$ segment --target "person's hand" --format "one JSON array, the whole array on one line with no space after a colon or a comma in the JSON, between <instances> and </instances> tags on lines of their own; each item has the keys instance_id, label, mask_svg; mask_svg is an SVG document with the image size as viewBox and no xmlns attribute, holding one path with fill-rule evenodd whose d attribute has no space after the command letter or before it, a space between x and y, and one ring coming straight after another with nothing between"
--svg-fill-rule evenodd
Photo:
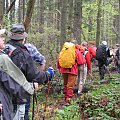
<instances>
[{"instance_id":1,"label":"person's hand","mask_svg":"<svg viewBox=\"0 0 120 120\"><path fill-rule=\"evenodd\" d=\"M54 69L51 67L50 66L47 70L47 71L50 75L50 78L53 78L54 76Z\"/></svg>"},{"instance_id":2,"label":"person's hand","mask_svg":"<svg viewBox=\"0 0 120 120\"><path fill-rule=\"evenodd\" d=\"M2 112L3 106L0 102L0 112Z\"/></svg>"},{"instance_id":3,"label":"person's hand","mask_svg":"<svg viewBox=\"0 0 120 120\"><path fill-rule=\"evenodd\" d=\"M38 83L36 82L32 83L34 84L34 87L35 91L38 91L39 87L38 88Z\"/></svg>"}]
</instances>

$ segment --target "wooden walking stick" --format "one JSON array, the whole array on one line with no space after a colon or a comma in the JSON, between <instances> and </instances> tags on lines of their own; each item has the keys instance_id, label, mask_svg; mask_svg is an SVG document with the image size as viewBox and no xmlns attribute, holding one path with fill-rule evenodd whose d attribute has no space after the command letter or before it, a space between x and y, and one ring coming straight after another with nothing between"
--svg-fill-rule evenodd
<instances>
[{"instance_id":1,"label":"wooden walking stick","mask_svg":"<svg viewBox=\"0 0 120 120\"><path fill-rule=\"evenodd\" d=\"M50 91L50 81L48 81L48 90L46 96L46 102L45 103L44 112L46 112L47 104ZM45 119L43 115L43 120Z\"/></svg>"}]
</instances>

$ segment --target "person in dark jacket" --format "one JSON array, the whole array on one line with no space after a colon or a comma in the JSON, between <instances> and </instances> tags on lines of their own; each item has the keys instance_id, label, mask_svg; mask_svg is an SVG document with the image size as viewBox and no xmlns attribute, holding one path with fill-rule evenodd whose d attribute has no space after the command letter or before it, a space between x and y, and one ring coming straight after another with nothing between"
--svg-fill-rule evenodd
<instances>
[{"instance_id":1,"label":"person in dark jacket","mask_svg":"<svg viewBox=\"0 0 120 120\"><path fill-rule=\"evenodd\" d=\"M8 35L8 36L10 39L7 43L6 48L5 50L8 55L10 55L11 60L15 63L18 68L22 71L26 78L29 82L38 82L40 84L47 83L54 75L54 69L50 67L47 71L38 71L32 59L32 58L27 49L24 45L25 39L26 38L28 34L25 31L25 29L23 25L19 23L18 24L14 24L11 29ZM30 102L28 102L28 108L27 106L26 111L25 120L29 120L28 113L29 106ZM23 105L24 103L23 102L19 103L19 104ZM11 53L12 50L12 55Z\"/></svg>"},{"instance_id":2,"label":"person in dark jacket","mask_svg":"<svg viewBox=\"0 0 120 120\"><path fill-rule=\"evenodd\" d=\"M118 43L118 49L117 49L115 57L116 57L116 64L118 73L120 73L120 47Z\"/></svg>"},{"instance_id":3,"label":"person in dark jacket","mask_svg":"<svg viewBox=\"0 0 120 120\"><path fill-rule=\"evenodd\" d=\"M101 45L97 46L103 49L104 47L105 50L103 55L100 55L101 58L104 56L104 59L99 59L98 60L99 71L100 79L101 80L105 79L104 78L104 74L105 76L106 71L108 71L106 67L110 64L109 63L108 57L112 57L110 55L110 51L108 47L107 46L107 42L106 41L102 41ZM98 48L97 49L98 51ZM96 53L97 53L97 52L96 51Z\"/></svg>"},{"instance_id":4,"label":"person in dark jacket","mask_svg":"<svg viewBox=\"0 0 120 120\"><path fill-rule=\"evenodd\" d=\"M26 79L24 75L21 71L11 60L5 53L3 50L5 47L3 34L5 33L5 29L1 29L0 32L0 106L1 106L0 110L2 117L3 120L12 120L14 119L13 108L12 100L15 95L17 97L15 98L24 99L28 97L33 94L34 94L34 89L33 84L29 83ZM36 90L38 84L39 83L35 84L34 85Z\"/></svg>"}]
</instances>

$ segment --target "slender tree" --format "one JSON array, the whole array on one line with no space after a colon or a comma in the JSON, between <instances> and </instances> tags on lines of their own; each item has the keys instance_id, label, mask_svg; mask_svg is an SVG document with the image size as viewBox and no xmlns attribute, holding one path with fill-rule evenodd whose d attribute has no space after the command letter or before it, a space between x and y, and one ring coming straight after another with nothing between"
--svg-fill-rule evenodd
<instances>
[{"instance_id":1,"label":"slender tree","mask_svg":"<svg viewBox=\"0 0 120 120\"><path fill-rule=\"evenodd\" d=\"M73 22L73 0L68 0L69 6L68 13L69 11L68 18L68 33L67 33L70 39L72 38L72 34Z\"/></svg>"},{"instance_id":2,"label":"slender tree","mask_svg":"<svg viewBox=\"0 0 120 120\"><path fill-rule=\"evenodd\" d=\"M32 14L34 9L35 1L36 0L29 0L28 2L26 15L25 19L24 24L26 31L27 32L28 32L30 23L31 21Z\"/></svg>"},{"instance_id":3,"label":"slender tree","mask_svg":"<svg viewBox=\"0 0 120 120\"><path fill-rule=\"evenodd\" d=\"M119 26L118 30L119 38L118 36L117 43L119 43L120 45L120 0L119 1L119 23L118 27Z\"/></svg>"},{"instance_id":4,"label":"slender tree","mask_svg":"<svg viewBox=\"0 0 120 120\"><path fill-rule=\"evenodd\" d=\"M57 29L60 30L60 23L61 11L60 13L61 9L61 0L57 0L58 5L57 3L57 10L56 8L57 14Z\"/></svg>"},{"instance_id":5,"label":"slender tree","mask_svg":"<svg viewBox=\"0 0 120 120\"><path fill-rule=\"evenodd\" d=\"M100 30L101 16L101 6L102 0L98 0L98 6L97 19L97 25L96 38L96 44L98 47L100 40Z\"/></svg>"},{"instance_id":6,"label":"slender tree","mask_svg":"<svg viewBox=\"0 0 120 120\"><path fill-rule=\"evenodd\" d=\"M81 31L82 17L82 0L75 0L74 13L74 26L73 31L75 39L78 41L79 44L81 41Z\"/></svg>"},{"instance_id":7,"label":"slender tree","mask_svg":"<svg viewBox=\"0 0 120 120\"><path fill-rule=\"evenodd\" d=\"M61 37L60 45L62 46L66 40L66 30L67 16L67 5L68 1L66 0L61 0L62 4L61 15L61 30L60 39Z\"/></svg>"},{"instance_id":8,"label":"slender tree","mask_svg":"<svg viewBox=\"0 0 120 120\"><path fill-rule=\"evenodd\" d=\"M43 26L44 24L44 0L40 0L39 13L39 32L42 33L44 32Z\"/></svg>"},{"instance_id":9,"label":"slender tree","mask_svg":"<svg viewBox=\"0 0 120 120\"><path fill-rule=\"evenodd\" d=\"M4 9L3 4L3 0L0 0L0 29L2 27L3 21L3 16L4 10L3 12Z\"/></svg>"}]
</instances>

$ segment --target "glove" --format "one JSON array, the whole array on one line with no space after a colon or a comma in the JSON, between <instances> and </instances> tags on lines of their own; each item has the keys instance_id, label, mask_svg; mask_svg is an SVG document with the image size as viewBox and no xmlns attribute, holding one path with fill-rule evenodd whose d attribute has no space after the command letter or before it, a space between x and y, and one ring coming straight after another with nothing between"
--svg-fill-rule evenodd
<instances>
[{"instance_id":1,"label":"glove","mask_svg":"<svg viewBox=\"0 0 120 120\"><path fill-rule=\"evenodd\" d=\"M49 67L47 71L50 75L50 78L53 78L54 74L54 69L51 67Z\"/></svg>"}]
</instances>

